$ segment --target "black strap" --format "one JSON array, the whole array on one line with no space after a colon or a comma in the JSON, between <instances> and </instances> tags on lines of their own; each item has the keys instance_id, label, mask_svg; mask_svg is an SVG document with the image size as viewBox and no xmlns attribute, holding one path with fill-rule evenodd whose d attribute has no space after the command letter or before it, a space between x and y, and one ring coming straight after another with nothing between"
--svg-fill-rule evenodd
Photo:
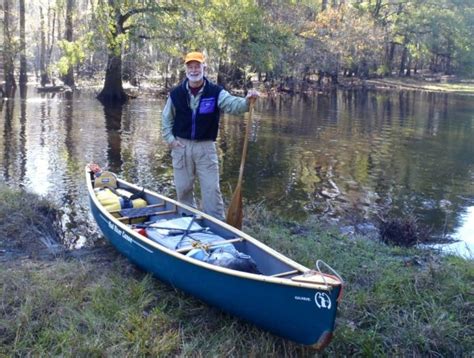
<instances>
[{"instance_id":1,"label":"black strap","mask_svg":"<svg viewBox=\"0 0 474 358\"><path fill-rule=\"evenodd\" d=\"M197 217L193 215L191 220L190 223L187 228L184 232L177 244L176 243L175 249L178 249L179 245L185 237L189 235L190 231L191 228L196 218ZM194 241L199 241L197 240L196 240L191 237Z\"/></svg>"},{"instance_id":2,"label":"black strap","mask_svg":"<svg viewBox=\"0 0 474 358\"><path fill-rule=\"evenodd\" d=\"M138 198L144 199L145 194L144 192L144 188L142 188L142 190L140 192L134 193L131 195L129 199L131 200L140 199Z\"/></svg>"}]
</instances>

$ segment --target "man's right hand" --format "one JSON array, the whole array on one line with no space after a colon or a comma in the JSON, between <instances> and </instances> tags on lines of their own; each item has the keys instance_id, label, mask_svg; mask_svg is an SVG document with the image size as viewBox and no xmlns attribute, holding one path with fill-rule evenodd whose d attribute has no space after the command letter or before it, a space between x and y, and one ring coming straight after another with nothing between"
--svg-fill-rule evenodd
<instances>
[{"instance_id":1,"label":"man's right hand","mask_svg":"<svg viewBox=\"0 0 474 358\"><path fill-rule=\"evenodd\" d=\"M178 140L176 139L172 141L169 145L170 149L173 149L181 147L185 147L185 145Z\"/></svg>"}]
</instances>

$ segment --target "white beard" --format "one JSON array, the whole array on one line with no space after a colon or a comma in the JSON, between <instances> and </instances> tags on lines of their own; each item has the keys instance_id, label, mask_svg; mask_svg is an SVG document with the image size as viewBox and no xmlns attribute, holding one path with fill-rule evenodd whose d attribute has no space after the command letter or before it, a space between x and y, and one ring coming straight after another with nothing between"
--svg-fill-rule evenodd
<instances>
[{"instance_id":1,"label":"white beard","mask_svg":"<svg viewBox=\"0 0 474 358\"><path fill-rule=\"evenodd\" d=\"M186 76L189 81L194 82L198 82L202 80L203 78L203 72L200 72L200 73L196 75L192 75L188 73L186 73Z\"/></svg>"}]
</instances>

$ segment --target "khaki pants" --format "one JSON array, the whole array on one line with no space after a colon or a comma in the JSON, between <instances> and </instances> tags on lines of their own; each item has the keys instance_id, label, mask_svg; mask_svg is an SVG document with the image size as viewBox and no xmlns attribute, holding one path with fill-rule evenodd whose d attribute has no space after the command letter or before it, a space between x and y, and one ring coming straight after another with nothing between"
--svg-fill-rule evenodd
<instances>
[{"instance_id":1,"label":"khaki pants","mask_svg":"<svg viewBox=\"0 0 474 358\"><path fill-rule=\"evenodd\" d=\"M172 149L171 153L174 172L174 181L177 193L178 202L179 201L190 206L196 207L194 195L194 184L196 176L198 177L201 190L201 201L202 211L219 219L224 221L224 206L219 183L219 168L217 152L214 141L197 141L178 138L180 142L184 144L184 148L180 147Z\"/></svg>"}]
</instances>

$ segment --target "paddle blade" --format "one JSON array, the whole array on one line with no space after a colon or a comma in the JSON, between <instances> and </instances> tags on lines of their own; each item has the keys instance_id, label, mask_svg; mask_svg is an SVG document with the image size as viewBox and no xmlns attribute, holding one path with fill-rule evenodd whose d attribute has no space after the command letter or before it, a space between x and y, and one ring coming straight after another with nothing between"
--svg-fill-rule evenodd
<instances>
[{"instance_id":1,"label":"paddle blade","mask_svg":"<svg viewBox=\"0 0 474 358\"><path fill-rule=\"evenodd\" d=\"M241 187L237 186L234 193L227 213L226 222L230 225L240 230L242 228L243 212L242 198Z\"/></svg>"}]
</instances>

